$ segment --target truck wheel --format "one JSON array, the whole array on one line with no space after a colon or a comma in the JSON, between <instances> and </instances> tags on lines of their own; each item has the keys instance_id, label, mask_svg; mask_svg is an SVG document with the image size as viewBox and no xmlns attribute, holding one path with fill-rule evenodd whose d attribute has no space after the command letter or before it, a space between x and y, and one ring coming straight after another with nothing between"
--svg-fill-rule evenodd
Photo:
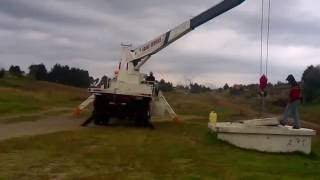
<instances>
[{"instance_id":1,"label":"truck wheel","mask_svg":"<svg viewBox=\"0 0 320 180\"><path fill-rule=\"evenodd\" d=\"M135 126L137 127L141 127L142 125L142 117L140 115L136 115L134 118Z\"/></svg>"},{"instance_id":2,"label":"truck wheel","mask_svg":"<svg viewBox=\"0 0 320 180\"><path fill-rule=\"evenodd\" d=\"M109 125L109 120L110 120L108 116L106 116L103 118L102 125L108 126L106 125Z\"/></svg>"},{"instance_id":3,"label":"truck wheel","mask_svg":"<svg viewBox=\"0 0 320 180\"><path fill-rule=\"evenodd\" d=\"M101 118L102 117L98 116L94 119L94 124L96 125L100 125L101 123L100 124L101 120Z\"/></svg>"}]
</instances>

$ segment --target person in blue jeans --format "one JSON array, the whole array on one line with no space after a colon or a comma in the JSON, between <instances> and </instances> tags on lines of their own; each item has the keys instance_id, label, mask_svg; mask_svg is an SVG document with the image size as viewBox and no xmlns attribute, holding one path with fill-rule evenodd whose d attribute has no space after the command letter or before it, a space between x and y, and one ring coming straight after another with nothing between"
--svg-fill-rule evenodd
<instances>
[{"instance_id":1,"label":"person in blue jeans","mask_svg":"<svg viewBox=\"0 0 320 180\"><path fill-rule=\"evenodd\" d=\"M290 74L286 79L289 83L291 86L291 87L288 99L288 105L287 105L284 113L283 118L280 122L280 124L284 126L285 125L287 124L287 120L288 118L290 112L293 118L293 128L296 129L300 129L301 125L300 127L299 111L298 109L301 97L301 92L300 88L293 75Z\"/></svg>"}]
</instances>

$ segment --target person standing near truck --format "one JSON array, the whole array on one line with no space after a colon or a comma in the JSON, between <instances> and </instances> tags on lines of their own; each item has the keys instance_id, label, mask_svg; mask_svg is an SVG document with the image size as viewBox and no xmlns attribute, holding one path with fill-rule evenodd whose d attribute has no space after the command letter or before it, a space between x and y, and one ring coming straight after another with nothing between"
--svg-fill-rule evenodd
<instances>
[{"instance_id":1,"label":"person standing near truck","mask_svg":"<svg viewBox=\"0 0 320 180\"><path fill-rule=\"evenodd\" d=\"M301 91L300 87L291 73L286 79L289 83L291 86L290 93L289 91L288 103L285 110L283 117L283 118L280 122L280 124L284 126L285 125L287 124L287 120L290 112L293 118L293 129L300 129L301 125L300 127L299 110L299 105L301 98Z\"/></svg>"}]
</instances>

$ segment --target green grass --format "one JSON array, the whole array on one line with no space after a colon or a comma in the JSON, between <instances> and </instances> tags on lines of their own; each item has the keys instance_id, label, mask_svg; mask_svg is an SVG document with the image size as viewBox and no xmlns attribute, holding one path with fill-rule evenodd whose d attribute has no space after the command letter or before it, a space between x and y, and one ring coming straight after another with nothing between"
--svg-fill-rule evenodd
<instances>
[{"instance_id":1,"label":"green grass","mask_svg":"<svg viewBox=\"0 0 320 180\"><path fill-rule=\"evenodd\" d=\"M20 115L22 116L12 117L8 118L0 119L0 123L5 124L9 124L22 122L31 121L36 121L42 118L43 118L43 116L37 115Z\"/></svg>"},{"instance_id":2,"label":"green grass","mask_svg":"<svg viewBox=\"0 0 320 180\"><path fill-rule=\"evenodd\" d=\"M54 133L45 135L17 138L0 141L0 180L7 179L127 179L235 179L320 179L320 136L314 138L311 156L298 153L284 154L270 154L240 149L220 141L212 134L208 132L207 123L208 115L211 110L215 110L218 114L219 121L245 119L257 117L259 100L212 93L198 94L187 94L174 92L165 94L169 102L178 114L189 119L179 126L172 123L155 123L157 130L142 129L120 126L93 128L88 128L75 131ZM74 107L87 96L86 90L51 83L31 80L23 78L0 79L0 115L16 116L9 119L3 119L2 123L9 123L25 121L31 121L65 112L47 111L59 107ZM301 113L303 120L305 115L309 115L309 119L316 121L319 116L319 105L301 105ZM87 112L83 116L87 116L91 113Z\"/></svg>"},{"instance_id":3,"label":"green grass","mask_svg":"<svg viewBox=\"0 0 320 180\"><path fill-rule=\"evenodd\" d=\"M0 115L4 116L17 115L24 115L29 113L33 113L37 112L44 111L54 108L69 107L74 107L78 105L81 101L88 97L88 94L85 89L76 88L42 81L36 81L26 78L20 78L8 77L6 78L0 79Z\"/></svg>"},{"instance_id":4,"label":"green grass","mask_svg":"<svg viewBox=\"0 0 320 180\"><path fill-rule=\"evenodd\" d=\"M300 113L301 119L319 124L320 124L320 104L304 104L300 106Z\"/></svg>"},{"instance_id":5,"label":"green grass","mask_svg":"<svg viewBox=\"0 0 320 180\"><path fill-rule=\"evenodd\" d=\"M316 138L313 144L313 152L310 156L297 153L287 154L269 154L243 150L217 140L214 134L207 133L206 121L193 119L177 127L172 123L156 123L157 130L153 131L146 129L138 129L130 127L119 127L93 128L70 132L64 132L32 137L17 138L0 142L0 179L52 179L56 178L69 179L216 179L313 179L320 178L320 137Z\"/></svg>"},{"instance_id":6,"label":"green grass","mask_svg":"<svg viewBox=\"0 0 320 180\"><path fill-rule=\"evenodd\" d=\"M251 110L245 103L235 102L226 97L213 93L191 94L187 94L175 92L165 93L166 98L178 115L186 115L199 116L205 118L207 118L209 114L212 110L217 112L219 121L234 120L250 118L257 116L257 112Z\"/></svg>"}]
</instances>

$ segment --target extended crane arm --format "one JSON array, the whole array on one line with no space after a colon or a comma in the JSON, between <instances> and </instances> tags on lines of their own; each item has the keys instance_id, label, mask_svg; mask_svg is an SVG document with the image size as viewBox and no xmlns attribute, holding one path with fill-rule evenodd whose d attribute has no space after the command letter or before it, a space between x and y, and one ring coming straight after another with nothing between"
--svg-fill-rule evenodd
<instances>
[{"instance_id":1,"label":"extended crane arm","mask_svg":"<svg viewBox=\"0 0 320 180\"><path fill-rule=\"evenodd\" d=\"M136 61L136 69L139 69L147 60L152 55L156 53L184 35L201 25L216 17L233 8L245 1L246 0L223 0L221 2L191 19L183 23L171 30L163 34L141 46L133 50L132 51L132 58L127 61Z\"/></svg>"}]
</instances>

